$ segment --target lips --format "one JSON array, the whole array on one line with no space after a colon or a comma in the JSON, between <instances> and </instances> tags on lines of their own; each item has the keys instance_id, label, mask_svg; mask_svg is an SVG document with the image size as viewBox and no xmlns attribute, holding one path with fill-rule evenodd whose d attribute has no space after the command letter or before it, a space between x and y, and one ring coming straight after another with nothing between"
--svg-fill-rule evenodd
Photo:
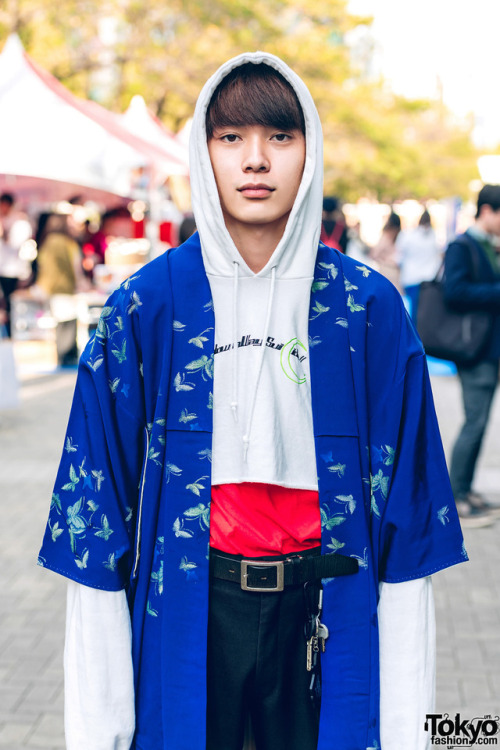
<instances>
[{"instance_id":1,"label":"lips","mask_svg":"<svg viewBox=\"0 0 500 750\"><path fill-rule=\"evenodd\" d=\"M248 183L236 189L246 197L253 198L259 198L268 197L273 191L274 193L275 188L270 186L263 183L259 183L255 184L251 183Z\"/></svg>"}]
</instances>

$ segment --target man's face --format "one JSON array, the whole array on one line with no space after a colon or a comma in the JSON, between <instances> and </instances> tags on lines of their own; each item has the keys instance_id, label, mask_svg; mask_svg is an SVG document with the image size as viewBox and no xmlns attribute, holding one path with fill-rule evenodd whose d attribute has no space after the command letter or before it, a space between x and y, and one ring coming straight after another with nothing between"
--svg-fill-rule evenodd
<instances>
[{"instance_id":1,"label":"man's face","mask_svg":"<svg viewBox=\"0 0 500 750\"><path fill-rule=\"evenodd\" d=\"M301 180L305 161L305 138L300 130L281 131L276 128L257 125L240 127L225 127L215 131L207 143L226 225L231 234L239 234L250 226L271 227L284 229L295 200Z\"/></svg>"},{"instance_id":2,"label":"man's face","mask_svg":"<svg viewBox=\"0 0 500 750\"><path fill-rule=\"evenodd\" d=\"M486 232L493 235L500 236L500 210L494 210L488 204L482 207L481 218L483 221L483 226Z\"/></svg>"}]
</instances>

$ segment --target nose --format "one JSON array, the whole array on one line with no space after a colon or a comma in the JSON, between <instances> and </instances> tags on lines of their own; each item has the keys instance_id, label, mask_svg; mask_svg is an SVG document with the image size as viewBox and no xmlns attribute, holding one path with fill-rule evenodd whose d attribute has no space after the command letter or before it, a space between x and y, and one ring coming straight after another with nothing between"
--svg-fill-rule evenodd
<instances>
[{"instance_id":1,"label":"nose","mask_svg":"<svg viewBox=\"0 0 500 750\"><path fill-rule=\"evenodd\" d=\"M270 168L270 164L266 148L266 143L264 138L257 134L248 140L244 154L242 168L244 172L267 172Z\"/></svg>"}]
</instances>

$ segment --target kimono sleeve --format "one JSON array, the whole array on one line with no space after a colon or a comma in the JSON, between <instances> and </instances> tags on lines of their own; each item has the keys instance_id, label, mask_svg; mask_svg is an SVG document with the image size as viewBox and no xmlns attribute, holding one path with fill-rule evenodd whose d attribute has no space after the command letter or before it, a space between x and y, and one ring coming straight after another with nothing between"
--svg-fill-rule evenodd
<instances>
[{"instance_id":1,"label":"kimono sleeve","mask_svg":"<svg viewBox=\"0 0 500 750\"><path fill-rule=\"evenodd\" d=\"M139 347L139 320L128 290L122 287L109 300L104 308L95 334L82 354L64 446L51 502L49 517L39 558L39 564L87 586L110 591L119 590L127 586L133 561L135 520L146 439L141 355Z\"/></svg>"},{"instance_id":2,"label":"kimono sleeve","mask_svg":"<svg viewBox=\"0 0 500 750\"><path fill-rule=\"evenodd\" d=\"M372 386L372 407L370 417L370 466L372 531L375 547L378 551L379 580L394 583L423 577L467 559L461 529L451 488L434 405L426 359L419 340L404 310L395 309L391 317L390 330L377 345L377 364L370 369L376 382Z\"/></svg>"}]
</instances>

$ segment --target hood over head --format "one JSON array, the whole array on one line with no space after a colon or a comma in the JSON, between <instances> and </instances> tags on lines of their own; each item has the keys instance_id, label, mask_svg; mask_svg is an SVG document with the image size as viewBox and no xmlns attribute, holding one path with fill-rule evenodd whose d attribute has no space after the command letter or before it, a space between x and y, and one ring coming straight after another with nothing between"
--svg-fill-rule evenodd
<instances>
[{"instance_id":1,"label":"hood over head","mask_svg":"<svg viewBox=\"0 0 500 750\"><path fill-rule=\"evenodd\" d=\"M273 267L278 278L295 278L312 277L320 233L323 191L323 144L320 120L313 100L304 82L278 57L264 52L242 54L226 62L205 84L197 101L190 138L190 168L193 210L200 237L205 269L209 275L233 276L233 264L237 261L240 276L270 277ZM219 84L233 69L246 63L266 64L278 71L293 88L303 111L305 123L306 153L303 175L296 199L281 239L267 264L256 274L249 268L239 253L225 225L224 219L208 150L205 121L207 109L215 90Z\"/></svg>"}]
</instances>

